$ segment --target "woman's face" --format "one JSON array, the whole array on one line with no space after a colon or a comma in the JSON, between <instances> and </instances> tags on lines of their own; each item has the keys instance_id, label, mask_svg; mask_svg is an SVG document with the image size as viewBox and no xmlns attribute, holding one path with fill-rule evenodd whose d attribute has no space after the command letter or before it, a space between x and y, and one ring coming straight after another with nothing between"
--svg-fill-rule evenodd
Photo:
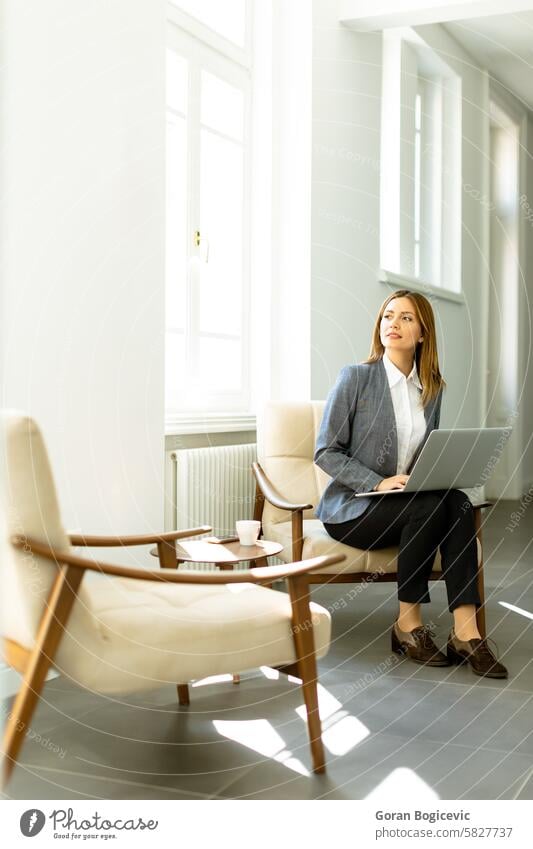
<instances>
[{"instance_id":1,"label":"woman's face","mask_svg":"<svg viewBox=\"0 0 533 849\"><path fill-rule=\"evenodd\" d=\"M423 330L417 317L414 305L408 297L400 297L390 300L384 311L380 324L380 338L385 350L389 352L396 351L404 353L408 352L414 357L417 344L423 337Z\"/></svg>"}]
</instances>

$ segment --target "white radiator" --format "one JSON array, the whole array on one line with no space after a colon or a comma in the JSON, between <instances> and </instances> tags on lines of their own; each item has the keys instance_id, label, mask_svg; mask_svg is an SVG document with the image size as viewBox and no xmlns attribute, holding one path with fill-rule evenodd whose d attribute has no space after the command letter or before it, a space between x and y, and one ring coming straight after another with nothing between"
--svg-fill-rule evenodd
<instances>
[{"instance_id":1,"label":"white radiator","mask_svg":"<svg viewBox=\"0 0 533 849\"><path fill-rule=\"evenodd\" d=\"M246 444L177 450L171 453L174 467L175 529L181 529L206 524L212 525L215 535L234 535L235 523L238 519L252 518L255 488L251 465L256 459L256 444Z\"/></svg>"}]
</instances>

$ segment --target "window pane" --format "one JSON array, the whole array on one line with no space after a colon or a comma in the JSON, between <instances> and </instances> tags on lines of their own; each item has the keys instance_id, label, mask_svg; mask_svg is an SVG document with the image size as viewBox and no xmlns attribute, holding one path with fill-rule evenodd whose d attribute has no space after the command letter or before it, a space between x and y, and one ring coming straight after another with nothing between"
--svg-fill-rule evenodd
<instances>
[{"instance_id":1,"label":"window pane","mask_svg":"<svg viewBox=\"0 0 533 849\"><path fill-rule=\"evenodd\" d=\"M167 49L166 53L167 61L167 103L169 108L182 112L186 115L187 109L187 61L172 50Z\"/></svg>"},{"instance_id":2,"label":"window pane","mask_svg":"<svg viewBox=\"0 0 533 849\"><path fill-rule=\"evenodd\" d=\"M185 339L183 333L174 333L167 331L165 339L165 403L166 409L177 409L182 401L185 390Z\"/></svg>"},{"instance_id":3,"label":"window pane","mask_svg":"<svg viewBox=\"0 0 533 849\"><path fill-rule=\"evenodd\" d=\"M166 327L185 328L187 256L186 255L187 215L187 173L186 140L186 120L169 112L167 123L167 182L166 249Z\"/></svg>"},{"instance_id":4,"label":"window pane","mask_svg":"<svg viewBox=\"0 0 533 849\"><path fill-rule=\"evenodd\" d=\"M243 47L245 43L245 16L246 4L245 0L171 0L172 4L194 17L224 37Z\"/></svg>"},{"instance_id":5,"label":"window pane","mask_svg":"<svg viewBox=\"0 0 533 849\"><path fill-rule=\"evenodd\" d=\"M243 141L244 113L244 98L242 90L238 89L215 76L205 71L202 74L201 111L201 122L205 125L240 141Z\"/></svg>"},{"instance_id":6,"label":"window pane","mask_svg":"<svg viewBox=\"0 0 533 849\"><path fill-rule=\"evenodd\" d=\"M220 339L209 337L201 337L199 341L199 377L202 385L207 391L215 393L233 391L237 392L241 390L241 340L234 340Z\"/></svg>"},{"instance_id":7,"label":"window pane","mask_svg":"<svg viewBox=\"0 0 533 849\"><path fill-rule=\"evenodd\" d=\"M201 274L199 297L199 318L201 331L240 335L241 328L242 298L243 236L243 152L240 146L203 130L201 136L200 229L203 242L203 257L205 261L200 263Z\"/></svg>"}]
</instances>

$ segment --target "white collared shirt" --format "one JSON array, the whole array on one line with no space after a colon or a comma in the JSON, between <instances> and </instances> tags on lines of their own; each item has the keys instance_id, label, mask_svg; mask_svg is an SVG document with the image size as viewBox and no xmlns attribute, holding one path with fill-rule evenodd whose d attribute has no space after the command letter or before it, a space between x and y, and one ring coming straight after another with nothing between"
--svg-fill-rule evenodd
<instances>
[{"instance_id":1,"label":"white collared shirt","mask_svg":"<svg viewBox=\"0 0 533 849\"><path fill-rule=\"evenodd\" d=\"M396 422L398 442L398 461L396 474L406 474L412 459L426 432L426 424L423 407L420 400L422 388L418 375L415 361L410 374L406 377L389 358L384 351L383 361L387 376L392 398Z\"/></svg>"}]
</instances>

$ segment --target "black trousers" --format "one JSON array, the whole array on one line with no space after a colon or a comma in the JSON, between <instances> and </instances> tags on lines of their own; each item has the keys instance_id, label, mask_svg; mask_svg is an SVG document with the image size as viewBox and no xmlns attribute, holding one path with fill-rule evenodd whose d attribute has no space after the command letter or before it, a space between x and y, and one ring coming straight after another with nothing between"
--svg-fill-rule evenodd
<instances>
[{"instance_id":1,"label":"black trousers","mask_svg":"<svg viewBox=\"0 0 533 849\"><path fill-rule=\"evenodd\" d=\"M398 545L398 599L405 602L426 603L430 601L428 582L436 552L440 546L442 568L447 590L449 611L453 611L457 606L467 604L481 605L477 584L477 548L472 504L464 492L453 489L413 493L404 493L373 497L372 502L364 513L355 519L339 523L324 523L328 534L338 541L361 549L375 549Z\"/></svg>"}]
</instances>

